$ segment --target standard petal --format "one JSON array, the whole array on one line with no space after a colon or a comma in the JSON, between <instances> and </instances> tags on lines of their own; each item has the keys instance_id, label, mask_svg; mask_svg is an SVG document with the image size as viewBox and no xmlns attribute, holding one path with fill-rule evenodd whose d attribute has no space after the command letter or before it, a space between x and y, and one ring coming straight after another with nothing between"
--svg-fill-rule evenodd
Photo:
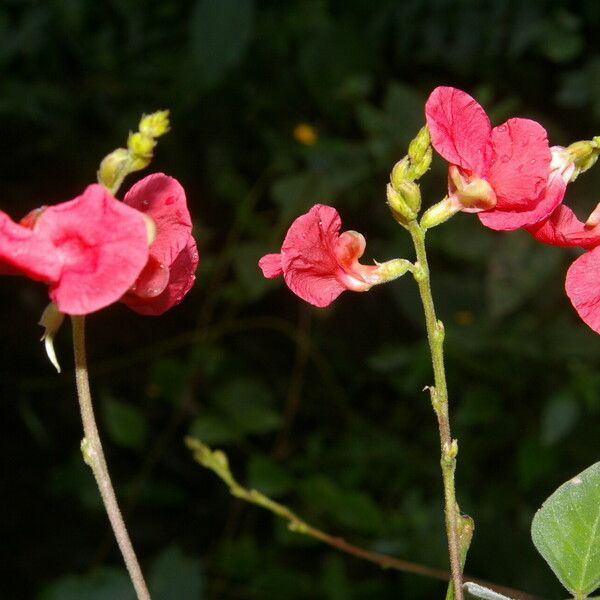
<instances>
[{"instance_id":1,"label":"standard petal","mask_svg":"<svg viewBox=\"0 0 600 600\"><path fill-rule=\"evenodd\" d=\"M542 222L528 229L532 236L540 242L557 246L568 247L577 246L585 248L591 248L600 244L600 226L590 228L586 228L584 223L579 220L570 208L564 205L559 205L549 218Z\"/></svg>"},{"instance_id":2,"label":"standard petal","mask_svg":"<svg viewBox=\"0 0 600 600\"><path fill-rule=\"evenodd\" d=\"M199 260L199 255L196 244L193 238L189 236L187 245L171 265L169 282L161 294L153 298L144 299L131 293L126 294L121 301L126 304L134 311L144 315L157 316L162 314L174 306L181 302L193 285L195 280L195 273Z\"/></svg>"},{"instance_id":3,"label":"standard petal","mask_svg":"<svg viewBox=\"0 0 600 600\"><path fill-rule=\"evenodd\" d=\"M335 248L341 226L340 216L334 208L318 204L311 208L309 212L297 218L290 227L282 245L281 262L285 280L289 288L301 298L318 307L323 307L329 304L346 289L338 280L338 274L342 271L335 257Z\"/></svg>"},{"instance_id":4,"label":"standard petal","mask_svg":"<svg viewBox=\"0 0 600 600\"><path fill-rule=\"evenodd\" d=\"M478 213L478 217L483 224L491 229L508 231L520 228L528 228L532 227L548 218L561 203L564 197L566 188L566 184L560 173L554 172L548 181L548 186L545 193L531 209L522 211L514 210L502 210L494 209Z\"/></svg>"},{"instance_id":5,"label":"standard petal","mask_svg":"<svg viewBox=\"0 0 600 600\"><path fill-rule=\"evenodd\" d=\"M8 215L0 210L0 274L22 275L48 283L58 281L62 270L62 261L55 249L52 242L39 233L12 221Z\"/></svg>"},{"instance_id":6,"label":"standard petal","mask_svg":"<svg viewBox=\"0 0 600 600\"><path fill-rule=\"evenodd\" d=\"M574 261L568 270L565 285L567 294L578 314L587 325L597 333L600 333L600 246L585 253Z\"/></svg>"},{"instance_id":7,"label":"standard petal","mask_svg":"<svg viewBox=\"0 0 600 600\"><path fill-rule=\"evenodd\" d=\"M492 130L493 156L488 176L488 180L496 193L496 210L513 210L526 211L533 210L538 203L546 187L550 170L551 154L545 129L538 123L529 119L513 118Z\"/></svg>"},{"instance_id":8,"label":"standard petal","mask_svg":"<svg viewBox=\"0 0 600 600\"><path fill-rule=\"evenodd\" d=\"M159 263L169 267L187 245L192 229L192 224L186 201L185 191L176 179L160 173L156 173L146 177L135 184L125 195L123 202L152 218L156 228L156 236L150 248L150 253Z\"/></svg>"},{"instance_id":9,"label":"standard petal","mask_svg":"<svg viewBox=\"0 0 600 600\"><path fill-rule=\"evenodd\" d=\"M83 194L73 200L47 208L37 222L37 232L48 238L53 244L63 263L63 270L59 281L50 286L50 297L58 306L60 311L67 314L80 315L96 311L118 300L134 283L144 267L149 256L145 220L139 212L113 198L104 187L95 184L87 187Z\"/></svg>"},{"instance_id":10,"label":"standard petal","mask_svg":"<svg viewBox=\"0 0 600 600\"><path fill-rule=\"evenodd\" d=\"M491 143L491 126L488 118L482 107L469 95L462 91L455 88L442 86L433 90L426 103L425 110L427 124L430 132L432 145L441 156L449 162L458 166L472 174L485 177L492 156Z\"/></svg>"}]
</instances>

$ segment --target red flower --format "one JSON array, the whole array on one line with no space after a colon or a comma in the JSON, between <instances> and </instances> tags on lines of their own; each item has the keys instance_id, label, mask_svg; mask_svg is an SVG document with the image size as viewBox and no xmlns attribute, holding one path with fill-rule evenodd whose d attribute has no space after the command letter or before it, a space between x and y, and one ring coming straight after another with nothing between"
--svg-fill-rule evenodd
<instances>
[{"instance_id":1,"label":"red flower","mask_svg":"<svg viewBox=\"0 0 600 600\"><path fill-rule=\"evenodd\" d=\"M482 107L468 94L452 87L437 87L427 101L425 111L432 144L441 156L449 162L449 189L451 201L456 203L456 210L476 212L484 225L497 230L511 230L532 225L548 217L562 200L566 184L563 179L554 179L554 185L550 185L551 154L545 129L534 120L513 118L492 129L489 120Z\"/></svg>"},{"instance_id":2,"label":"red flower","mask_svg":"<svg viewBox=\"0 0 600 600\"><path fill-rule=\"evenodd\" d=\"M267 254L260 259L259 264L265 277L272 278L282 275L289 288L302 299L318 307L324 307L331 304L344 290L365 291L381 281L377 266L366 266L357 262L365 250L366 242L362 235L354 231L347 231L340 235L341 221L339 214L333 207L317 204L311 208L309 212L299 217L293 222L288 231L279 254Z\"/></svg>"},{"instance_id":3,"label":"red flower","mask_svg":"<svg viewBox=\"0 0 600 600\"><path fill-rule=\"evenodd\" d=\"M156 227L156 236L150 248L148 261L129 291L121 300L135 311L147 315L159 315L179 303L195 282L195 271L199 261L198 249L191 234L192 224L186 201L185 191L176 180L161 173L156 173L145 178L134 185L125 196L124 203L151 217Z\"/></svg>"},{"instance_id":4,"label":"red flower","mask_svg":"<svg viewBox=\"0 0 600 600\"><path fill-rule=\"evenodd\" d=\"M63 314L79 315L94 312L118 300L133 284L148 258L147 224L141 214L119 202L102 186L95 184L87 187L82 195L70 201L35 211L27 216L21 225L14 223L4 213L0 213L0 258L3 273L20 274L49 283L49 296Z\"/></svg>"}]
</instances>

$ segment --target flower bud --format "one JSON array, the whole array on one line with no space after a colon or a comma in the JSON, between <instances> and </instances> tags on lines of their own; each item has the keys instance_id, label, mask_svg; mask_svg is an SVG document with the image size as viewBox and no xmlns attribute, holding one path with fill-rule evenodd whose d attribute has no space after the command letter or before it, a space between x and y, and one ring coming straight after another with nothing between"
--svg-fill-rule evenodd
<instances>
[{"instance_id":1,"label":"flower bud","mask_svg":"<svg viewBox=\"0 0 600 600\"><path fill-rule=\"evenodd\" d=\"M595 138L590 141L578 141L568 146L565 150L575 165L575 172L573 176L573 179L593 166L597 161L600 150L600 138Z\"/></svg>"},{"instance_id":2,"label":"flower bud","mask_svg":"<svg viewBox=\"0 0 600 600\"><path fill-rule=\"evenodd\" d=\"M413 164L419 163L426 159L427 151L430 147L430 135L427 126L423 126L420 130L415 138L410 142L408 150L408 156Z\"/></svg>"},{"instance_id":3,"label":"flower bud","mask_svg":"<svg viewBox=\"0 0 600 600\"><path fill-rule=\"evenodd\" d=\"M400 224L407 225L409 221L415 220L417 216L417 212L410 208L407 203L402 194L394 189L390 183L386 186L387 202L394 217Z\"/></svg>"},{"instance_id":4,"label":"flower bud","mask_svg":"<svg viewBox=\"0 0 600 600\"><path fill-rule=\"evenodd\" d=\"M154 148L157 143L153 138L141 132L137 132L135 133L130 133L128 139L128 147L130 152L136 157L151 158Z\"/></svg>"},{"instance_id":5,"label":"flower bud","mask_svg":"<svg viewBox=\"0 0 600 600\"><path fill-rule=\"evenodd\" d=\"M421 195L419 185L411 181L406 181L401 183L397 190L410 210L417 214L421 207Z\"/></svg>"},{"instance_id":6,"label":"flower bud","mask_svg":"<svg viewBox=\"0 0 600 600\"><path fill-rule=\"evenodd\" d=\"M431 164L432 158L432 150L431 146L428 146L421 160L417 162L414 162L411 170L412 178L415 179L419 179L426 173L429 168Z\"/></svg>"},{"instance_id":7,"label":"flower bud","mask_svg":"<svg viewBox=\"0 0 600 600\"><path fill-rule=\"evenodd\" d=\"M405 155L405 157L396 163L391 171L390 180L392 187L396 190L398 190L401 184L405 181L410 179L410 174L411 166L409 157Z\"/></svg>"},{"instance_id":8,"label":"flower bud","mask_svg":"<svg viewBox=\"0 0 600 600\"><path fill-rule=\"evenodd\" d=\"M427 229L434 227L446 221L451 217L462 209L462 205L457 201L455 197L448 197L432 206L424 213L421 219L420 224L422 228Z\"/></svg>"},{"instance_id":9,"label":"flower bud","mask_svg":"<svg viewBox=\"0 0 600 600\"><path fill-rule=\"evenodd\" d=\"M161 136L168 132L170 124L169 119L169 113L168 109L163 111L158 111L149 115L143 115L139 124L139 131L146 136L152 138L156 138Z\"/></svg>"},{"instance_id":10,"label":"flower bud","mask_svg":"<svg viewBox=\"0 0 600 600\"><path fill-rule=\"evenodd\" d=\"M101 163L97 174L98 182L105 186L107 189L112 190L116 183L122 181L129 171L130 156L129 151L125 148L119 148L106 156Z\"/></svg>"}]
</instances>

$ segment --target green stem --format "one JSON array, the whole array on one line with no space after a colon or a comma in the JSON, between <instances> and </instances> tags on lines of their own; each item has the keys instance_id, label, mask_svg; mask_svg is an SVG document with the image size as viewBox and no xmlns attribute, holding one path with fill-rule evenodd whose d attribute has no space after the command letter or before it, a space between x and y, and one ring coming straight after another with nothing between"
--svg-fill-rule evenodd
<instances>
[{"instance_id":1,"label":"green stem","mask_svg":"<svg viewBox=\"0 0 600 600\"><path fill-rule=\"evenodd\" d=\"M137 595L138 600L151 600L146 584L117 502L104 455L95 419L89 383L85 344L85 316L72 316L73 340L74 348L76 384L84 432L84 437L81 447L85 462L91 467L115 536Z\"/></svg>"},{"instance_id":2,"label":"green stem","mask_svg":"<svg viewBox=\"0 0 600 600\"><path fill-rule=\"evenodd\" d=\"M457 520L459 512L456 500L454 479L457 453L458 449L456 440L452 440L449 419L448 397L443 354L444 330L443 323L437 319L431 292L430 277L425 244L425 229L421 227L417 221L410 221L409 228L416 254L414 277L417 282L425 315L427 333L432 360L434 379L434 387L429 388L433 408L438 421L441 450L441 465L443 481L445 506L445 522L454 594L455 600L463 600L462 581L462 571L460 557L460 544L458 535Z\"/></svg>"}]
</instances>

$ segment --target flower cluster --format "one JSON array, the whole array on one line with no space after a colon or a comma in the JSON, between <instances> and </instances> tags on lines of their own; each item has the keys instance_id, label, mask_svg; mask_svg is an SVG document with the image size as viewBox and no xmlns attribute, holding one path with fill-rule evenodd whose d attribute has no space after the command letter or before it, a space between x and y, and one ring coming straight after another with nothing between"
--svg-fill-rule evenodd
<instances>
[{"instance_id":1,"label":"flower cluster","mask_svg":"<svg viewBox=\"0 0 600 600\"><path fill-rule=\"evenodd\" d=\"M600 330L600 204L584 224L562 203L568 183L593 165L600 153L600 137L588 142L577 142L566 148L549 145L546 131L540 124L530 119L512 118L493 128L483 108L468 94L455 88L442 86L433 90L425 104L426 126L412 142L407 156L394 167L387 193L388 203L396 220L408 230L413 224L425 230L440 224L459 211L475 213L483 225L495 230L527 229L539 242L560 246L579 246L587 251L570 266L566 280L566 291L579 315L596 333ZM307 213L297 218L288 231L279 254L268 254L258 261L264 275L270 278L282 275L289 288L298 296L318 307L327 306L345 290L366 291L376 284L387 282L412 268L416 273L418 267L400 259L368 267L357 262L366 248L363 236L355 232L339 233L342 221L334 208L317 204ZM448 164L448 196L429 208L417 222L421 202L417 181L429 167L431 156L429 143Z\"/></svg>"},{"instance_id":2,"label":"flower cluster","mask_svg":"<svg viewBox=\"0 0 600 600\"><path fill-rule=\"evenodd\" d=\"M121 203L103 185L90 184L80 196L68 201L34 210L17 223L0 210L0 274L23 275L48 284L50 298L63 314L84 315L101 309L117 301L123 302L141 314L160 315L179 302L192 286L199 253L191 233L192 226L183 189L175 179L162 174L153 174L134 185Z\"/></svg>"}]
</instances>

